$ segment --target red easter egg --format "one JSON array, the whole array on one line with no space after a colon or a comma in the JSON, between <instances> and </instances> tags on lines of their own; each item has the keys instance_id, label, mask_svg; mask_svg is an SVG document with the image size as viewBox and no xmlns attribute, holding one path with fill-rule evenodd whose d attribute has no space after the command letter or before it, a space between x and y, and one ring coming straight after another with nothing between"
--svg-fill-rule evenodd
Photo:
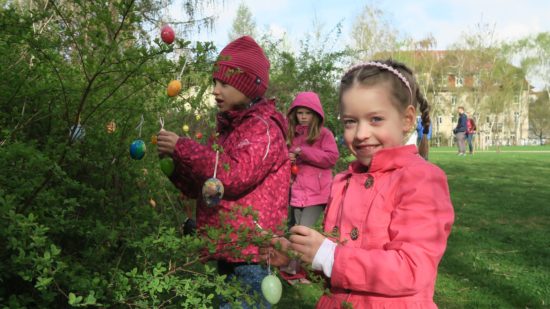
<instances>
[{"instance_id":1,"label":"red easter egg","mask_svg":"<svg viewBox=\"0 0 550 309\"><path fill-rule=\"evenodd\" d=\"M296 176L298 173L299 169L297 165L293 164L291 167L291 171L292 175Z\"/></svg>"},{"instance_id":2,"label":"red easter egg","mask_svg":"<svg viewBox=\"0 0 550 309\"><path fill-rule=\"evenodd\" d=\"M168 44L172 44L175 38L175 33L173 29L168 25L166 25L161 28L161 38L164 42Z\"/></svg>"}]
</instances>

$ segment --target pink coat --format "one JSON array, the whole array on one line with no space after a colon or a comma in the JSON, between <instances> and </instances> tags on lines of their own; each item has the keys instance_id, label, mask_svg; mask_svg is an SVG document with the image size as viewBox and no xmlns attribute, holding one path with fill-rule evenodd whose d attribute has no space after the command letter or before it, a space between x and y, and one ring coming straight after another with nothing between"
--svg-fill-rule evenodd
<instances>
[{"instance_id":1,"label":"pink coat","mask_svg":"<svg viewBox=\"0 0 550 309\"><path fill-rule=\"evenodd\" d=\"M295 178L291 188L291 192L290 205L296 207L303 207L326 204L330 193L330 188L332 181L332 169L338 159L339 154L334 136L330 130L324 127L321 130L319 139L315 141L313 145L309 145L306 141L308 131L306 126L298 126L296 134L291 149L300 147L301 151L296 163L299 170Z\"/></svg>"},{"instance_id":2,"label":"pink coat","mask_svg":"<svg viewBox=\"0 0 550 309\"><path fill-rule=\"evenodd\" d=\"M263 228L275 231L286 222L289 189L287 184L290 180L290 166L285 138L286 122L284 118L275 108L275 102L264 100L243 111L233 111L218 115L218 144L224 148L219 157L217 177L223 184L225 191L222 201L218 206L210 208L205 206L201 192L203 183L213 176L216 154L212 149L212 141L205 146L189 138L179 138L173 157L176 167L176 171L170 180L186 195L197 199L197 225L199 229L209 226L218 227L228 225L237 230L248 229L255 230L256 226L251 217L239 216L232 218L222 215L239 206L251 206L258 214L258 224ZM225 240L219 244L215 258L222 259L232 262L242 262L243 258L228 254L227 250L233 249L234 245ZM257 257L258 247L250 246L241 250L244 255L253 256L252 261L258 261ZM231 235L232 239L236 239L236 235Z\"/></svg>"},{"instance_id":3,"label":"pink coat","mask_svg":"<svg viewBox=\"0 0 550 309\"><path fill-rule=\"evenodd\" d=\"M376 152L368 172L361 172L361 166L356 162L352 163L348 171L338 174L333 181L331 200L326 212L324 225L326 233L338 230L339 236L330 283L330 295L323 295L316 308L342 308L342 302L350 302L355 309L362 308L436 308L433 297L438 265L443 255L454 218L445 172L418 156L416 146L410 145Z\"/></svg>"},{"instance_id":4,"label":"pink coat","mask_svg":"<svg viewBox=\"0 0 550 309\"><path fill-rule=\"evenodd\" d=\"M308 126L297 125L295 135L289 150L292 151L299 147L301 150L296 162L299 171L292 184L291 191L290 205L296 207L305 207L326 204L330 193L330 188L332 180L332 169L338 160L339 154L334 136L330 130L325 127L321 127L319 138L311 145L307 143L308 130ZM306 107L316 112L324 122L324 112L318 96L313 92L302 92L297 95L289 110L289 114L294 109L300 107Z\"/></svg>"}]
</instances>

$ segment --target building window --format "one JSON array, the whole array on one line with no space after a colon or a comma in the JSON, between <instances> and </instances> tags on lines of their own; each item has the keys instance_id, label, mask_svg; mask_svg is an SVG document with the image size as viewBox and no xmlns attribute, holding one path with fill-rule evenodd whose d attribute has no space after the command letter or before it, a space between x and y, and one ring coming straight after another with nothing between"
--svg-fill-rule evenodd
<instances>
[{"instance_id":1,"label":"building window","mask_svg":"<svg viewBox=\"0 0 550 309\"><path fill-rule=\"evenodd\" d=\"M473 77L473 86L477 88L479 88L481 84L480 78L479 74L475 74Z\"/></svg>"},{"instance_id":2,"label":"building window","mask_svg":"<svg viewBox=\"0 0 550 309\"><path fill-rule=\"evenodd\" d=\"M457 88L463 87L464 85L464 79L462 75L458 75L455 80L455 84Z\"/></svg>"},{"instance_id":3,"label":"building window","mask_svg":"<svg viewBox=\"0 0 550 309\"><path fill-rule=\"evenodd\" d=\"M514 98L514 103L515 105L519 105L520 101L520 97L519 95L515 95Z\"/></svg>"},{"instance_id":4,"label":"building window","mask_svg":"<svg viewBox=\"0 0 550 309\"><path fill-rule=\"evenodd\" d=\"M443 117L442 116L438 116L437 118L438 124L442 124L443 122Z\"/></svg>"},{"instance_id":5,"label":"building window","mask_svg":"<svg viewBox=\"0 0 550 309\"><path fill-rule=\"evenodd\" d=\"M451 106L454 108L456 105L457 101L457 97L454 95L452 95L451 98Z\"/></svg>"}]
</instances>

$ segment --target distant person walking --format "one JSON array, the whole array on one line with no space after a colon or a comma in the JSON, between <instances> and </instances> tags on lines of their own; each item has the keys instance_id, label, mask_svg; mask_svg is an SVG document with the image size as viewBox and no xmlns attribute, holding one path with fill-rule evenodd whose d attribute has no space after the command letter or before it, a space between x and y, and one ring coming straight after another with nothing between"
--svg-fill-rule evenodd
<instances>
[{"instance_id":1,"label":"distant person walking","mask_svg":"<svg viewBox=\"0 0 550 309\"><path fill-rule=\"evenodd\" d=\"M472 155L473 155L473 139L477 129L475 122L473 118L468 117L467 120L467 124L466 139L468 143L469 150L469 154Z\"/></svg>"},{"instance_id":2,"label":"distant person walking","mask_svg":"<svg viewBox=\"0 0 550 309\"><path fill-rule=\"evenodd\" d=\"M467 128L467 115L465 114L464 107L460 106L458 109L459 116L458 118L457 125L453 131L454 134L457 141L458 151L458 155L460 156L464 156L465 154L465 140Z\"/></svg>"}]
</instances>

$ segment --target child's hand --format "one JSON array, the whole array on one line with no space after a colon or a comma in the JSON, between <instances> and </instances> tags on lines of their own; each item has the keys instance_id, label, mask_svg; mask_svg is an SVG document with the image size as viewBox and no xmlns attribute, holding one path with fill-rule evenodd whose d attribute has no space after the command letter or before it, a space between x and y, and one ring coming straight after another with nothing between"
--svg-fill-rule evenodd
<instances>
[{"instance_id":1,"label":"child's hand","mask_svg":"<svg viewBox=\"0 0 550 309\"><path fill-rule=\"evenodd\" d=\"M290 245L290 241L285 238L281 237L273 237L270 242L270 246L266 248L260 248L260 252L262 260L267 261L269 253L269 259L270 265L277 267L289 265L290 259L287 253L288 249Z\"/></svg>"},{"instance_id":2,"label":"child's hand","mask_svg":"<svg viewBox=\"0 0 550 309\"><path fill-rule=\"evenodd\" d=\"M295 163L297 156L295 153L291 152L289 154L289 158L291 163Z\"/></svg>"},{"instance_id":3,"label":"child's hand","mask_svg":"<svg viewBox=\"0 0 550 309\"><path fill-rule=\"evenodd\" d=\"M157 150L160 156L161 155L172 155L179 137L176 133L170 131L162 130L158 133L157 140Z\"/></svg>"},{"instance_id":4,"label":"child's hand","mask_svg":"<svg viewBox=\"0 0 550 309\"><path fill-rule=\"evenodd\" d=\"M322 234L308 227L304 226L295 226L290 229L290 231L292 234L289 239L291 243L290 247L299 254L301 260L307 263L311 264L319 248L323 242L325 238Z\"/></svg>"}]
</instances>

